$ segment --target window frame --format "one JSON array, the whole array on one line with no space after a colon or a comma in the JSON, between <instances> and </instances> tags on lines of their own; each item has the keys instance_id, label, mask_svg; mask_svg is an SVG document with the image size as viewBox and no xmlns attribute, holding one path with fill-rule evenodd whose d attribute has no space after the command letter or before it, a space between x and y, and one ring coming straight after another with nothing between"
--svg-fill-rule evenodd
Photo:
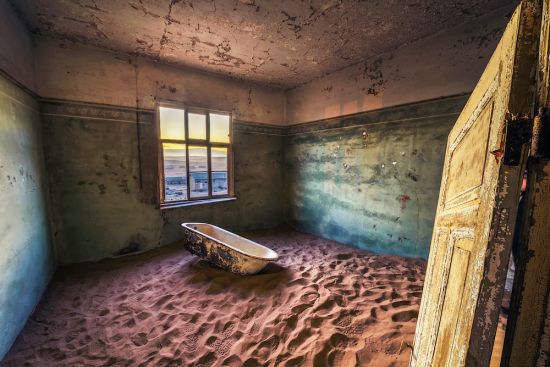
<instances>
[{"instance_id":1,"label":"window frame","mask_svg":"<svg viewBox=\"0 0 550 367\"><path fill-rule=\"evenodd\" d=\"M202 107L192 106L187 104L170 101L157 101L155 104L155 130L157 142L158 166L158 185L159 203L161 208L184 206L196 203L223 201L235 198L234 191L233 136L233 117L231 112ZM186 192L187 199L182 200L166 201L165 194L164 157L163 143L172 143L185 145L186 153ZM205 147L207 150L207 160L208 190L207 195L198 197L191 197L189 157L189 146L200 147ZM160 107L184 110L185 140L173 139L162 139L160 128ZM214 195L212 191L212 177L213 175L211 157L211 149L217 147L227 149L227 181L228 187L227 194L218 195ZM220 114L229 116L229 143L210 142L210 113L216 114ZM204 114L206 118L206 139L189 139L188 113Z\"/></svg>"}]
</instances>

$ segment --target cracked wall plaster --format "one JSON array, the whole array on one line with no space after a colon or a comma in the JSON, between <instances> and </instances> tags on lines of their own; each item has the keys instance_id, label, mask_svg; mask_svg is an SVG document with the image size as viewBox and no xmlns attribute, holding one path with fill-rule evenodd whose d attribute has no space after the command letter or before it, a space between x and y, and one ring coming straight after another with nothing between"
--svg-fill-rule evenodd
<instances>
[{"instance_id":1,"label":"cracked wall plaster","mask_svg":"<svg viewBox=\"0 0 550 367\"><path fill-rule=\"evenodd\" d=\"M452 29L389 52L366 59L362 62L287 91L287 121L294 123L309 122L441 97L472 92L476 84L499 41L514 6L509 6L487 14L473 22L462 24Z\"/></svg>"},{"instance_id":2,"label":"cracked wall plaster","mask_svg":"<svg viewBox=\"0 0 550 367\"><path fill-rule=\"evenodd\" d=\"M474 20L478 16L517 2L508 0L473 0L461 1L407 0L403 1L319 0L306 1L230 0L194 1L172 0L11 0L12 4L19 11L33 33L139 55L166 62L195 68L282 89L294 87L435 33Z\"/></svg>"}]
</instances>

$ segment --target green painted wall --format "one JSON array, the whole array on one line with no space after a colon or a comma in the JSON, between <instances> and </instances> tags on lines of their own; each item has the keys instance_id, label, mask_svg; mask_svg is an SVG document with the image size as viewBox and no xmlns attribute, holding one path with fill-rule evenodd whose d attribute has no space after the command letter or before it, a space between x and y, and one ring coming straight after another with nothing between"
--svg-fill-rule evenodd
<instances>
[{"instance_id":1,"label":"green painted wall","mask_svg":"<svg viewBox=\"0 0 550 367\"><path fill-rule=\"evenodd\" d=\"M35 100L9 81L0 76L0 361L6 353L35 307L47 285L54 269L54 256L50 238L50 226L48 217L47 192L42 150L41 133L38 105Z\"/></svg>"},{"instance_id":2,"label":"green painted wall","mask_svg":"<svg viewBox=\"0 0 550 367\"><path fill-rule=\"evenodd\" d=\"M322 121L291 127L285 140L285 173L286 217L289 223L298 229L313 233L342 243L377 252L427 258L429 251L443 165L447 136L466 100L465 96L459 96L385 109L342 118Z\"/></svg>"},{"instance_id":3,"label":"green painted wall","mask_svg":"<svg viewBox=\"0 0 550 367\"><path fill-rule=\"evenodd\" d=\"M44 101L41 105L44 127L46 160L50 182L56 229L56 240L60 263L71 263L104 258L135 251L141 251L181 239L180 223L188 221L204 221L235 231L279 226L283 221L282 197L283 177L282 173L283 139L280 128L236 122L234 130L235 184L238 199L234 201L164 210L157 209L157 156L152 111L144 111L139 114L139 126L136 122L136 112L125 108Z\"/></svg>"},{"instance_id":4,"label":"green painted wall","mask_svg":"<svg viewBox=\"0 0 550 367\"><path fill-rule=\"evenodd\" d=\"M45 141L45 150L56 228L56 241L61 264L99 259L151 248L181 239L180 223L187 221L204 221L235 231L274 227L286 222L299 229L354 246L382 253L427 257L437 202L447 135L466 100L465 95L396 107L357 115L282 128L237 122L234 133L236 201L164 210L157 209L156 144L152 111L140 111L137 125L135 111L125 108L51 101L41 102Z\"/></svg>"}]
</instances>

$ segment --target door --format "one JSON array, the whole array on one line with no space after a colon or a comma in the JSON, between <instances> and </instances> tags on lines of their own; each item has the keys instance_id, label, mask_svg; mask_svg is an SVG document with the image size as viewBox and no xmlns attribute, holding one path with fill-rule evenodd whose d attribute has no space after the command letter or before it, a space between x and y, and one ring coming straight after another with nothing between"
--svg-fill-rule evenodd
<instances>
[{"instance_id":1,"label":"door","mask_svg":"<svg viewBox=\"0 0 550 367\"><path fill-rule=\"evenodd\" d=\"M414 367L475 366L488 366L495 334L513 233L521 180L526 158L526 145L521 141L518 126L528 125L532 115L534 84L541 13L539 1L529 0L521 3L514 13L488 65L449 135L439 199L420 311L410 365Z\"/></svg>"}]
</instances>

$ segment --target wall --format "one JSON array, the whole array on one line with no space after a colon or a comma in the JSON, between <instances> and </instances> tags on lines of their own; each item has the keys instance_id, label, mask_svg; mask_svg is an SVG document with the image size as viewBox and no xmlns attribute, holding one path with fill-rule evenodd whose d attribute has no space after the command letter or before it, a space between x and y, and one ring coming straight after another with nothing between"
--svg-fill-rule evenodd
<instances>
[{"instance_id":1,"label":"wall","mask_svg":"<svg viewBox=\"0 0 550 367\"><path fill-rule=\"evenodd\" d=\"M234 141L236 201L161 210L157 209L157 142L154 134L153 111L142 110L139 115L139 141L135 110L97 105L87 105L64 102L43 102L41 106L45 137L45 151L57 228L56 239L60 263L70 263L104 258L147 249L172 242L181 238L181 223L188 221L204 221L235 231L278 226L282 223L282 137L280 129L256 124L235 122Z\"/></svg>"},{"instance_id":2,"label":"wall","mask_svg":"<svg viewBox=\"0 0 550 367\"><path fill-rule=\"evenodd\" d=\"M478 18L475 22L442 31L429 37L387 52L355 65L310 82L287 92L287 121L292 124L314 121L441 97L471 92L476 84L499 40L515 3Z\"/></svg>"},{"instance_id":3,"label":"wall","mask_svg":"<svg viewBox=\"0 0 550 367\"><path fill-rule=\"evenodd\" d=\"M505 24L503 8L471 24L439 34L294 89L287 93L191 70L159 63L154 60L77 44L71 41L36 36L36 91L43 99L42 105L47 163L57 226L56 239L61 263L92 260L161 245L179 238L179 223L185 220L206 220L236 230L275 226L283 221L283 201L288 206L289 220L309 228L305 223L315 221L301 210L304 203L298 191L283 200L283 151L288 150L287 158L298 160L303 146L293 139L285 147L282 136L287 131L261 124L279 125L326 118L471 90L484 63ZM191 105L233 111L237 124L235 137L238 201L161 211L156 208L156 155L152 124L152 109L159 100L181 101ZM399 237L404 252L423 256L424 249L409 250L426 241L432 208L418 203L422 218L413 223L413 217L404 217ZM394 186L379 194L393 204L396 196L411 197L411 193L391 191L398 188ZM286 181L289 190L304 187L301 181L290 184L292 179L301 179L302 175L296 168ZM373 215L384 216L385 205L371 209ZM379 154L378 148L389 155L390 151L381 144L369 154ZM135 106L141 110L139 125L135 121ZM422 126L416 123L415 135L422 136ZM443 151L433 152L433 159L442 159ZM414 237L404 229L417 227ZM387 243L372 235L385 249ZM323 155L321 143L315 153ZM411 62L421 54L422 62ZM387 140L392 141L398 138L388 135ZM319 135L320 139L336 139ZM308 172L308 165L300 167ZM290 127L291 132L301 128ZM320 235L327 231L316 230Z\"/></svg>"},{"instance_id":4,"label":"wall","mask_svg":"<svg viewBox=\"0 0 550 367\"><path fill-rule=\"evenodd\" d=\"M28 91L34 87L33 59L31 37L6 1L0 1L0 81L0 292L0 361L8 350L37 304L50 279L55 266L48 211L47 190L47 182L45 178L41 131L38 109L38 104Z\"/></svg>"},{"instance_id":5,"label":"wall","mask_svg":"<svg viewBox=\"0 0 550 367\"><path fill-rule=\"evenodd\" d=\"M37 102L19 88L0 76L0 250L0 361L7 351L37 304L50 279L54 269L54 256L50 236L47 199L47 184L44 171L40 123Z\"/></svg>"},{"instance_id":6,"label":"wall","mask_svg":"<svg viewBox=\"0 0 550 367\"><path fill-rule=\"evenodd\" d=\"M466 101L466 95L417 103L291 127L285 141L285 170L286 216L291 225L299 229L357 247L376 252L427 258L430 244L448 134Z\"/></svg>"},{"instance_id":7,"label":"wall","mask_svg":"<svg viewBox=\"0 0 550 367\"><path fill-rule=\"evenodd\" d=\"M269 89L180 67L175 67L143 58L136 58L127 54L117 53L88 46L83 46L67 41L38 37L36 51L37 93L42 97L47 98L114 105L124 107L136 107L137 98L139 108L153 109L156 100L168 100L185 102L193 106L233 111L235 118L239 120L279 125L284 123L284 93L279 90Z\"/></svg>"},{"instance_id":8,"label":"wall","mask_svg":"<svg viewBox=\"0 0 550 367\"><path fill-rule=\"evenodd\" d=\"M46 144L45 149L57 232L56 239L61 264L99 259L135 251L141 251L177 240L181 237L180 223L187 221L206 221L233 230L273 227L282 223L282 137L280 129L263 124L280 125L284 123L284 92L252 85L154 61L61 40L37 37L36 62L38 93L44 99L41 106ZM157 207L157 184L156 139L153 132L153 112L156 102L161 100L183 102L189 105L232 111L236 121L234 139L236 201L160 211ZM139 145L135 111L136 100L140 110Z\"/></svg>"}]
</instances>

